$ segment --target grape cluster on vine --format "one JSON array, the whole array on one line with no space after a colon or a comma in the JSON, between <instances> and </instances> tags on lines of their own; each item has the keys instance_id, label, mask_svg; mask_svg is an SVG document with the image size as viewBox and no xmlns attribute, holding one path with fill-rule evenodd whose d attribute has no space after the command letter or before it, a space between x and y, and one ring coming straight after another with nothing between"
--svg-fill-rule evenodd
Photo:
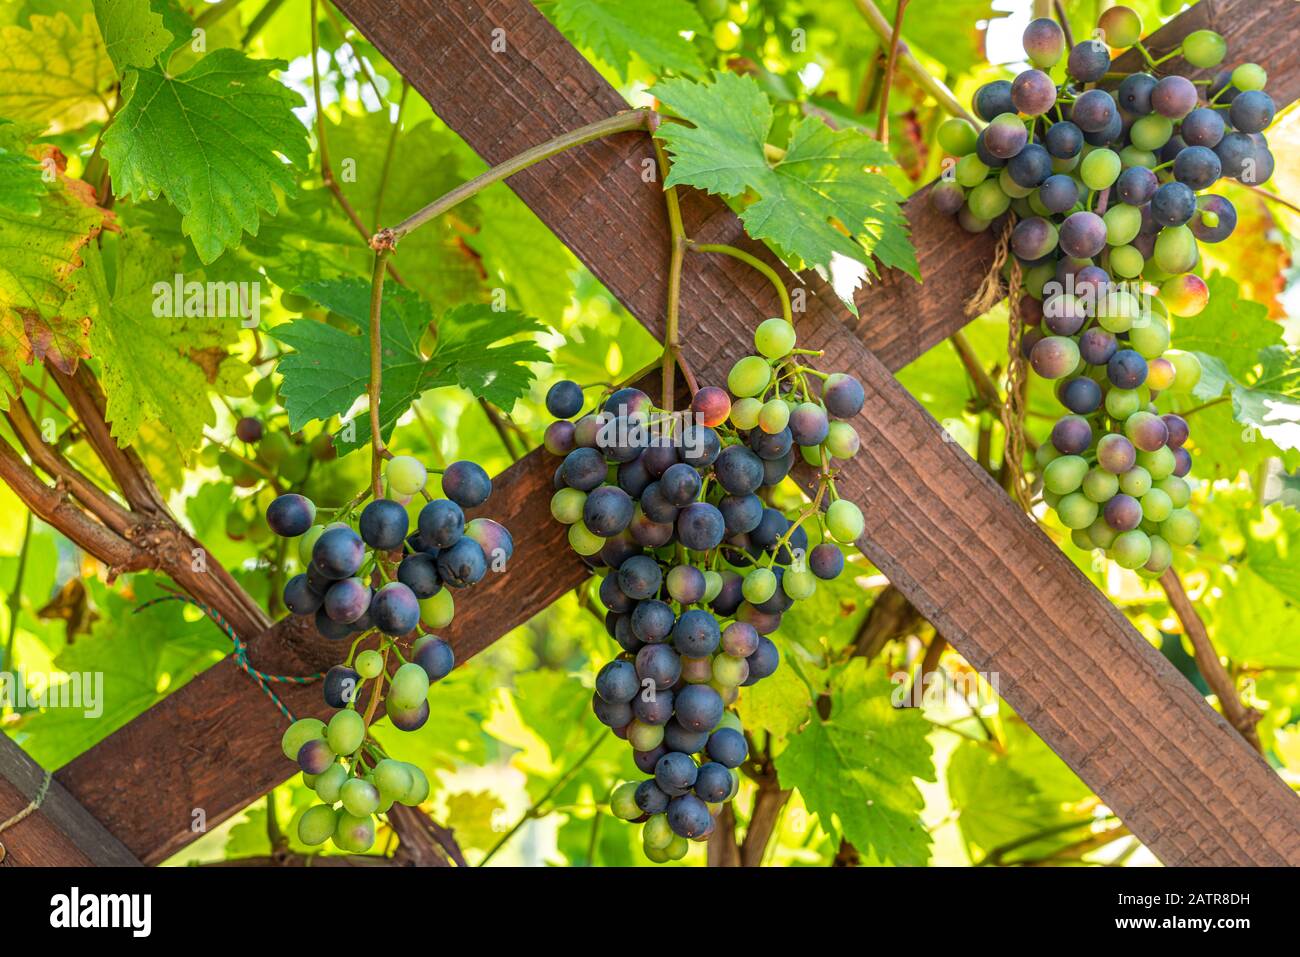
<instances>
[{"instance_id":1,"label":"grape cluster on vine","mask_svg":"<svg viewBox=\"0 0 1300 957\"><path fill-rule=\"evenodd\" d=\"M631 744L636 764L649 778L617 786L609 800L614 815L642 823L646 856L659 863L684 857L690 840L705 840L714 830L714 816L736 793L749 746L738 716L729 710L741 689L773 674L781 657L770 636L794 602L813 596L819 580L836 579L846 564L839 543L853 543L864 531L863 513L835 490L834 463L857 454L860 439L848 420L859 413L866 397L858 380L841 373L826 375L804 363L817 352L795 348L795 330L786 319L764 321L754 334L757 354L739 360L728 375L728 390L711 386L696 390L687 413L674 413L655 407L649 395L635 388L618 389L586 415L583 388L571 381L557 382L547 394L547 409L559 419L546 429L545 448L563 458L555 473L551 514L568 527L568 543L602 576L599 589L608 631L623 651L598 672L592 704L598 719ZM792 518L769 504L770 492L791 473L797 454L817 470L814 498Z\"/></svg>"},{"instance_id":2,"label":"grape cluster on vine","mask_svg":"<svg viewBox=\"0 0 1300 957\"><path fill-rule=\"evenodd\" d=\"M971 231L980 231L1008 212L1016 217L1009 248L1023 270L1024 297L1017 306L1027 325L1021 348L1036 373L1057 383L1056 395L1067 410L1037 454L1045 499L1082 549L1099 549L1122 566L1155 578L1173 561L1173 548L1190 544L1200 532L1185 479L1192 467L1188 424L1180 415L1158 413L1153 401L1162 391L1188 392L1202 373L1195 354L1170 349L1170 323L1204 310L1209 288L1197 272L1201 243L1220 243L1233 233L1238 216L1228 197L1206 192L1224 179L1259 185L1272 175L1275 160L1262 133L1276 113L1261 66L1248 62L1199 82L1161 69L1178 55L1195 68L1218 68L1228 54L1225 39L1211 30L1194 31L1171 53L1156 61L1141 42L1142 20L1132 9L1117 5L1102 13L1097 36L1067 50L1064 32L1052 18L1034 19L1025 30L1023 43L1032 66L1012 80L987 83L974 94L974 110L988 125L980 131L963 119L948 119L940 129L941 146L958 158L932 192L933 202ZM1129 74L1111 70L1111 48L1135 47L1148 69ZM1059 84L1050 72L1064 59L1064 76Z\"/></svg>"},{"instance_id":3,"label":"grape cluster on vine","mask_svg":"<svg viewBox=\"0 0 1300 957\"><path fill-rule=\"evenodd\" d=\"M339 510L336 521L318 525L315 503L296 492L277 497L267 509L266 522L277 535L299 539L298 556L306 569L285 584L283 602L294 615L311 616L320 635L333 640L353 639L347 660L326 672L324 702L337 710L327 725L314 718L298 719L283 736L283 753L300 766L307 784L323 800L300 818L299 835L306 844L319 844L332 837L338 848L356 853L369 849L374 837L374 816L397 803L417 805L428 796L428 780L417 766L389 758L367 732L381 700L395 728L415 732L429 719L428 692L456 665L452 647L433 632L450 624L455 613L451 590L471 587L492 571L502 573L513 554L513 541L505 526L481 516L466 521L465 511L482 506L491 494L491 481L480 465L467 461L454 462L441 472L445 498L433 498L426 493L427 469L411 456L395 456L386 463L387 497L373 499L352 519L360 499ZM406 505L418 493L426 498L412 529ZM408 659L398 642L418 629L425 632L410 645ZM369 683L364 717L356 706ZM373 636L375 647L361 648Z\"/></svg>"}]
</instances>

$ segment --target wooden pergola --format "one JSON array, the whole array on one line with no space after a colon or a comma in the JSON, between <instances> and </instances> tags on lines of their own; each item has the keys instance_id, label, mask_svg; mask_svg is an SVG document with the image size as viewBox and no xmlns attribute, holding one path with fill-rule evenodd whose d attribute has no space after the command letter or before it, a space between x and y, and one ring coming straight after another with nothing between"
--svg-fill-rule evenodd
<instances>
[{"instance_id":1,"label":"wooden pergola","mask_svg":"<svg viewBox=\"0 0 1300 957\"><path fill-rule=\"evenodd\" d=\"M1171 865L1300 865L1300 801L1265 762L932 418L891 374L965 325L964 302L991 266L995 236L966 234L932 209L923 190L906 204L924 283L892 273L858 291L856 319L816 275L790 276L764 247L751 241L722 201L691 191L681 198L687 232L699 242L732 244L757 255L807 291L807 309L798 318L801 344L826 351L826 367L850 370L863 382L868 400L857 422L863 449L841 473L840 487L865 510L867 530L859 545L894 585L977 670L998 673L1006 701L1164 863ZM104 858L84 851L86 829L54 814L66 804L79 804L141 862L158 863L195 839L193 812L201 808L210 828L287 778L291 769L280 752L282 716L228 657L61 769L55 776L59 798L5 833L11 856L19 863L33 841L45 849L30 861L77 863ZM627 108L625 101L527 0L338 0L346 15L487 163L498 163L541 141ZM648 135L628 132L513 175L508 184L653 335L663 334L670 235L660 183L642 180L643 164L654 156ZM564 545L564 530L547 514L554 463L537 449L495 479L494 505L516 536L512 572L479 585L446 634L462 662L582 582L589 571ZM746 349L749 329L778 309L773 289L758 273L726 257L689 257L681 292L682 352L702 381L719 382ZM1255 60L1270 69L1270 91L1280 104L1300 97L1300 4L1286 0L1203 0L1155 34L1147 45L1159 57L1192 30L1209 26L1226 36L1234 61ZM292 618L263 629L255 616L226 616L249 635L252 663L267 672L300 673L333 663L337 650ZM27 804L35 787L31 774L0 779L0 820ZM282 697L297 714L324 711L318 687L290 687Z\"/></svg>"}]
</instances>

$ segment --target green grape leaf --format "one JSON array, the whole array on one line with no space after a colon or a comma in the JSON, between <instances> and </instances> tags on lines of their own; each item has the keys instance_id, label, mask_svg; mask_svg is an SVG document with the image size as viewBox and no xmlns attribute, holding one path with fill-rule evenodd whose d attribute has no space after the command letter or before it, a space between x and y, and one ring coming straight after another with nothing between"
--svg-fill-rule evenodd
<instances>
[{"instance_id":1,"label":"green grape leaf","mask_svg":"<svg viewBox=\"0 0 1300 957\"><path fill-rule=\"evenodd\" d=\"M36 217L40 214L41 201L47 190L42 166L26 152L26 139L17 132L17 125L7 120L0 120L0 212L5 211L27 217Z\"/></svg>"},{"instance_id":2,"label":"green grape leaf","mask_svg":"<svg viewBox=\"0 0 1300 957\"><path fill-rule=\"evenodd\" d=\"M771 162L764 151L774 122L771 104L753 78L722 72L711 85L675 78L658 83L650 92L693 125L665 121L657 132L674 159L665 186L683 184L731 198L752 191L759 199L741 208L740 217L751 237L769 242L784 257L828 272L837 255L863 264L873 275L879 275L879 265L902 269L919 281L919 269L900 202L903 198L887 177L874 170L895 164L886 148L860 130L833 130L817 116L792 121L784 156Z\"/></svg>"},{"instance_id":3,"label":"green grape leaf","mask_svg":"<svg viewBox=\"0 0 1300 957\"><path fill-rule=\"evenodd\" d=\"M60 170L56 183L41 196L37 215L25 215L0 207L0 408L7 407L6 397L21 392L21 367L26 363L48 359L65 372L71 372L79 359L88 356L88 332L91 322L85 290L82 251L110 221L110 215L96 205L94 190L88 184L65 178Z\"/></svg>"},{"instance_id":4,"label":"green grape leaf","mask_svg":"<svg viewBox=\"0 0 1300 957\"><path fill-rule=\"evenodd\" d=\"M31 15L29 29L11 25L0 28L0 116L38 123L56 133L81 128L89 123L107 120L109 113L108 92L115 80L114 69L92 15L87 13L77 22L61 11L53 16Z\"/></svg>"},{"instance_id":5,"label":"green grape leaf","mask_svg":"<svg viewBox=\"0 0 1300 957\"><path fill-rule=\"evenodd\" d=\"M686 0L657 0L650 16L641 0L557 0L551 13L558 28L577 43L588 48L626 79L633 53L657 73L667 70L690 74L700 73L702 66L697 48L683 33L704 34L707 28L695 7Z\"/></svg>"},{"instance_id":6,"label":"green grape leaf","mask_svg":"<svg viewBox=\"0 0 1300 957\"><path fill-rule=\"evenodd\" d=\"M896 709L891 702L892 684L884 675L868 673L865 660L857 657L837 673L831 683L831 716L825 720L814 711L807 725L774 760L782 786L798 788L806 804L830 829L832 814L839 819L845 837L862 851L873 850L878 857L898 865L923 865L928 861L930 838L919 817L925 802L914 780L934 781L935 773L927 736L930 725L917 709Z\"/></svg>"},{"instance_id":7,"label":"green grape leaf","mask_svg":"<svg viewBox=\"0 0 1300 957\"><path fill-rule=\"evenodd\" d=\"M106 416L115 438L123 446L136 442L144 426L152 424L165 444L165 453L185 463L202 444L204 427L215 424L216 416L208 397L210 391L246 374L248 368L229 353L238 340L241 320L236 316L191 316L173 293L170 278L179 272L178 255L139 232L130 232L117 243L111 288L99 250L92 247L87 251L87 271L97 304L96 319L91 328L90 345L102 368L101 378L107 401Z\"/></svg>"},{"instance_id":8,"label":"green grape leaf","mask_svg":"<svg viewBox=\"0 0 1300 957\"><path fill-rule=\"evenodd\" d=\"M517 311L496 312L485 304L466 304L451 308L437 321L438 338L431 358L424 359L419 344L434 317L430 306L413 291L387 281L383 294L382 355L383 364L380 403L380 433L387 438L398 420L418 397L430 389L454 385L509 410L536 377L527 364L547 360L547 353L533 340L503 341L519 335L544 331L545 327ZM340 279L312 282L296 290L346 320L357 334L308 319L275 328L275 336L296 351L280 359L278 367L285 380L280 388L294 430L312 420L344 415L365 392L369 377L369 284L359 280ZM345 453L370 443L369 417L363 416L336 437L336 445Z\"/></svg>"},{"instance_id":9,"label":"green grape leaf","mask_svg":"<svg viewBox=\"0 0 1300 957\"><path fill-rule=\"evenodd\" d=\"M1300 513L1294 509L1273 505L1264 510L1263 527L1248 530L1246 537L1246 558L1251 570L1278 590L1285 599L1300 607Z\"/></svg>"},{"instance_id":10,"label":"green grape leaf","mask_svg":"<svg viewBox=\"0 0 1300 957\"><path fill-rule=\"evenodd\" d=\"M501 828L501 823L506 817L506 808L498 796L487 790L459 791L446 796L446 812L445 819L453 825L457 842L462 848L472 847L486 850L494 845L504 832Z\"/></svg>"},{"instance_id":11,"label":"green grape leaf","mask_svg":"<svg viewBox=\"0 0 1300 957\"><path fill-rule=\"evenodd\" d=\"M236 50L218 49L176 78L155 67L129 72L123 83L124 104L104 137L103 152L111 167L115 195L142 200L164 194L183 214L182 227L204 263L212 262L227 248L237 245L243 233L257 234L260 210L273 213L278 207L274 186L289 192L294 188L293 166L304 167L308 159L307 130L291 112L302 98L266 74L285 65L283 61L251 60Z\"/></svg>"},{"instance_id":12,"label":"green grape leaf","mask_svg":"<svg viewBox=\"0 0 1300 957\"><path fill-rule=\"evenodd\" d=\"M163 16L152 10L149 0L94 0L95 16L109 56L120 76L130 67L149 67L169 45L173 37L164 24Z\"/></svg>"}]
</instances>

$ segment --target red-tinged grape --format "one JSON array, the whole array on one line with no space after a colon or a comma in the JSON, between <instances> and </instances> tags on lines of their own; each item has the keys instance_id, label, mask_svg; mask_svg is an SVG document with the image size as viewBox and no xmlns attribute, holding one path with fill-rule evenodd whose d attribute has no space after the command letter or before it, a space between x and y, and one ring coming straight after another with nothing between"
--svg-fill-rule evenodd
<instances>
[{"instance_id":1,"label":"red-tinged grape","mask_svg":"<svg viewBox=\"0 0 1300 957\"><path fill-rule=\"evenodd\" d=\"M242 441L250 444L259 442L262 438L264 431L263 423L257 418L245 416L238 420L235 428L236 436Z\"/></svg>"},{"instance_id":2,"label":"red-tinged grape","mask_svg":"<svg viewBox=\"0 0 1300 957\"><path fill-rule=\"evenodd\" d=\"M1189 437L1189 427L1187 421L1182 417L1173 413L1163 415L1162 418L1166 426L1168 436L1166 444L1175 449L1182 447Z\"/></svg>"},{"instance_id":3,"label":"red-tinged grape","mask_svg":"<svg viewBox=\"0 0 1300 957\"><path fill-rule=\"evenodd\" d=\"M1159 80L1151 93L1151 105L1156 112L1172 120L1178 120L1186 116L1196 107L1198 96L1196 86L1185 77L1178 75L1170 75Z\"/></svg>"},{"instance_id":4,"label":"red-tinged grape","mask_svg":"<svg viewBox=\"0 0 1300 957\"><path fill-rule=\"evenodd\" d=\"M1106 365L1118 349L1118 341L1114 335L1098 327L1093 327L1084 331L1080 337L1078 345L1079 353L1083 360L1090 365L1097 366Z\"/></svg>"},{"instance_id":5,"label":"red-tinged grape","mask_svg":"<svg viewBox=\"0 0 1300 957\"><path fill-rule=\"evenodd\" d=\"M1117 99L1121 107L1134 116L1140 117L1151 113L1151 94L1158 82L1155 77L1145 73L1135 73L1124 78L1117 89Z\"/></svg>"},{"instance_id":6,"label":"red-tinged grape","mask_svg":"<svg viewBox=\"0 0 1300 957\"><path fill-rule=\"evenodd\" d=\"M1014 112L1014 105L1011 98L1011 82L1006 80L997 80L985 84L978 89L974 97L974 108L980 118L987 122L993 121L998 115Z\"/></svg>"},{"instance_id":7,"label":"red-tinged grape","mask_svg":"<svg viewBox=\"0 0 1300 957\"><path fill-rule=\"evenodd\" d=\"M1202 278L1192 273L1187 273L1167 279L1161 286L1159 296L1171 314L1176 316L1189 317L1199 314L1208 303L1209 293L1208 286Z\"/></svg>"},{"instance_id":8,"label":"red-tinged grape","mask_svg":"<svg viewBox=\"0 0 1300 957\"><path fill-rule=\"evenodd\" d=\"M561 456L566 455L576 447L575 438L575 425L567 420L558 420L548 425L543 435L543 443L547 451L552 455Z\"/></svg>"},{"instance_id":9,"label":"red-tinged grape","mask_svg":"<svg viewBox=\"0 0 1300 957\"><path fill-rule=\"evenodd\" d=\"M1226 197L1215 195L1205 195L1197 198L1197 211L1187 224L1197 239L1203 242L1218 243L1229 237L1236 227L1237 215L1234 205Z\"/></svg>"},{"instance_id":10,"label":"red-tinged grape","mask_svg":"<svg viewBox=\"0 0 1300 957\"><path fill-rule=\"evenodd\" d=\"M1018 222L1012 231L1011 242L1012 250L1017 257L1025 261L1037 260L1051 252L1057 245L1057 228L1049 221L1041 217L1029 217Z\"/></svg>"},{"instance_id":11,"label":"red-tinged grape","mask_svg":"<svg viewBox=\"0 0 1300 957\"><path fill-rule=\"evenodd\" d=\"M710 386L699 390L692 399L691 407L699 422L706 426L718 426L726 421L731 411L731 401L725 390Z\"/></svg>"},{"instance_id":12,"label":"red-tinged grape","mask_svg":"<svg viewBox=\"0 0 1300 957\"><path fill-rule=\"evenodd\" d=\"M1041 17L1030 22L1022 36L1022 44L1030 62L1042 69L1049 69L1057 63L1065 53L1066 39L1062 29L1052 17Z\"/></svg>"},{"instance_id":13,"label":"red-tinged grape","mask_svg":"<svg viewBox=\"0 0 1300 957\"><path fill-rule=\"evenodd\" d=\"M1116 474L1121 474L1131 470L1136 462L1136 450L1130 441L1122 435L1114 434L1107 434L1100 439L1097 449L1097 460L1099 465L1106 470Z\"/></svg>"},{"instance_id":14,"label":"red-tinged grape","mask_svg":"<svg viewBox=\"0 0 1300 957\"><path fill-rule=\"evenodd\" d=\"M1142 206L1152 199L1159 186L1158 177L1149 169L1138 166L1123 170L1116 182L1116 193L1123 203L1136 207Z\"/></svg>"},{"instance_id":15,"label":"red-tinged grape","mask_svg":"<svg viewBox=\"0 0 1300 957\"><path fill-rule=\"evenodd\" d=\"M1015 113L1010 111L995 118L982 133L983 141L988 151L995 157L1004 161L1020 153L1025 147L1028 141L1028 132L1023 121Z\"/></svg>"},{"instance_id":16,"label":"red-tinged grape","mask_svg":"<svg viewBox=\"0 0 1300 957\"><path fill-rule=\"evenodd\" d=\"M1046 114L1056 103L1056 86L1048 74L1038 69L1029 69L1018 74L1012 83L1011 92L1012 103L1018 112L1032 117Z\"/></svg>"},{"instance_id":17,"label":"red-tinged grape","mask_svg":"<svg viewBox=\"0 0 1300 957\"><path fill-rule=\"evenodd\" d=\"M1190 472L1192 465L1192 459L1189 451L1185 448L1181 446L1173 449L1173 453L1175 464L1171 475L1180 478L1184 477Z\"/></svg>"},{"instance_id":18,"label":"red-tinged grape","mask_svg":"<svg viewBox=\"0 0 1300 957\"><path fill-rule=\"evenodd\" d=\"M1138 450L1152 452L1164 447L1168 438L1168 428L1160 416L1144 411L1139 411L1128 417L1124 423L1124 433Z\"/></svg>"},{"instance_id":19,"label":"red-tinged grape","mask_svg":"<svg viewBox=\"0 0 1300 957\"><path fill-rule=\"evenodd\" d=\"M1098 21L1098 27L1108 45L1119 48L1126 48L1134 45L1140 41L1142 34L1142 19L1133 9L1126 6L1118 5L1109 8L1102 13Z\"/></svg>"},{"instance_id":20,"label":"red-tinged grape","mask_svg":"<svg viewBox=\"0 0 1300 957\"><path fill-rule=\"evenodd\" d=\"M1064 455L1078 455L1083 452L1090 446L1092 439L1092 429L1087 420L1080 415L1069 415L1058 420L1051 431L1051 441L1054 447Z\"/></svg>"},{"instance_id":21,"label":"red-tinged grape","mask_svg":"<svg viewBox=\"0 0 1300 957\"><path fill-rule=\"evenodd\" d=\"M1029 359L1032 366L1039 375L1048 379L1059 379L1072 373L1079 364L1079 348L1073 340L1064 336L1052 336L1040 340L1033 346Z\"/></svg>"},{"instance_id":22,"label":"red-tinged grape","mask_svg":"<svg viewBox=\"0 0 1300 957\"><path fill-rule=\"evenodd\" d=\"M1106 231L1105 224L1101 217L1090 211L1081 211L1072 214L1064 220L1059 229L1059 243L1061 248L1067 255L1081 259L1089 259L1099 253L1106 246Z\"/></svg>"},{"instance_id":23,"label":"red-tinged grape","mask_svg":"<svg viewBox=\"0 0 1300 957\"><path fill-rule=\"evenodd\" d=\"M1067 70L1070 76L1081 83L1099 82L1110 68L1110 56L1105 44L1095 39L1081 42L1074 46L1069 55L1067 63Z\"/></svg>"}]
</instances>

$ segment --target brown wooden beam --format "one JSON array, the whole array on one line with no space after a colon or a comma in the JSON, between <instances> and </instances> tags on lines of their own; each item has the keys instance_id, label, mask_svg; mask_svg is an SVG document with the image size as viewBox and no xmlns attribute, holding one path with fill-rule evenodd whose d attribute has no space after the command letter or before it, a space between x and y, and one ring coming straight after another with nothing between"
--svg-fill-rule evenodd
<instances>
[{"instance_id":1,"label":"brown wooden beam","mask_svg":"<svg viewBox=\"0 0 1300 957\"><path fill-rule=\"evenodd\" d=\"M2 866L139 866L140 862L56 780L47 785L38 807L0 833L0 843L3 847ZM0 823L27 809L40 794L46 773L8 736L0 734Z\"/></svg>"},{"instance_id":2,"label":"brown wooden beam","mask_svg":"<svg viewBox=\"0 0 1300 957\"><path fill-rule=\"evenodd\" d=\"M1018 690L1007 698L1100 790L1106 778L1128 799L1120 813L1143 803L1143 760L1156 769L1169 759L1194 791L1206 775L1184 756L1210 743L1217 780L1239 755L1220 740L1224 731L1196 696L1176 692L1186 682L1141 651L1144 643L1040 534L1027 552L1016 551L1031 531L1024 517L994 506L996 490L949 449L932 473L937 427L907 399L902 423L884 436L864 428L869 443L883 440L922 451L905 476L911 489L985 487L963 507L965 522L921 515L914 500L891 518L888 496L858 482L854 494L867 504L873 531L879 514L919 537L902 542L893 562L867 543L889 573L931 591L932 620L949 634L948 618L993 628L976 644L958 644L975 661L997 652L1004 676L1014 667ZM204 807L210 827L289 775L277 743L285 722L250 680L224 661L59 771L59 778L146 862L161 860L198 836L190 830L190 809ZM489 162L624 106L614 93L526 3L448 4L347 0L342 7ZM646 141L630 135L516 176L510 183L639 316L662 316L667 249L661 195L640 183L640 160L650 156ZM918 195L906 205L926 285L894 273L859 293L860 324L826 301L819 285L805 336L851 325L886 368L896 370L965 324L962 305L991 260L991 237L966 235ZM504 507L517 544L510 578L481 584L463 603L448 635L462 661L578 584L587 576L547 512L554 461L539 450L497 477L490 512ZM684 326L692 364L731 331L719 356L698 365L711 378L734 359L745 329L772 307L770 289L730 261L690 259ZM1272 70L1280 104L1297 96L1300 27L1289 5L1271 29L1281 40L1249 32L1234 41L1233 62L1257 58ZM1243 856L1216 839L1200 850L1199 828L1223 829L1218 815L1190 815L1187 834L1178 835L1185 795L1168 812L1153 815L1146 832L1171 832L1153 845L1167 862L1219 861ZM266 669L299 674L338 654L283 621L252 643L252 657ZM1285 804L1272 775L1256 759L1242 800L1265 815L1266 828L1290 834L1272 859L1296 861L1294 801ZM1105 625L1095 642L1076 628L1064 629L1047 647L1069 651L1063 662L1044 652L1027 657L1025 643L1005 636L1045 604L1060 604L1027 635L1068 623L1076 600ZM688 227L697 238L752 246L719 203L688 195ZM177 769L157 801L123 800L110 769L159 765ZM1164 688L1156 697L1142 690L1128 709L1117 706L1132 684L1114 685L1109 675L1131 672L1131 654ZM1078 693L1056 703L1034 674L1102 684L1105 700L1086 694L1075 721ZM1216 21L1256 16L1250 3L1205 0L1177 22L1213 11ZM1012 582L1028 574L1045 590L1016 614ZM320 709L318 687L287 691L285 702L302 714ZM881 387L878 365L853 349L845 354L841 332L835 349L849 365L870 366L872 393ZM1165 745L1170 727L1186 719L1198 734L1180 747ZM1244 829L1237 844L1258 842L1253 855L1267 859L1273 837ZM491 29L506 29L507 53L488 54ZM1174 710L1155 735L1146 726L1146 715L1171 706ZM1110 712L1103 725L1085 734L1079 727L1094 712ZM952 552L961 565L929 568L935 552ZM899 463L876 461L864 472L887 477ZM1007 563L1027 566L1017 577L1004 570ZM894 389L886 389L885 406L899 400ZM704 316L703 336L691 331Z\"/></svg>"}]
</instances>

